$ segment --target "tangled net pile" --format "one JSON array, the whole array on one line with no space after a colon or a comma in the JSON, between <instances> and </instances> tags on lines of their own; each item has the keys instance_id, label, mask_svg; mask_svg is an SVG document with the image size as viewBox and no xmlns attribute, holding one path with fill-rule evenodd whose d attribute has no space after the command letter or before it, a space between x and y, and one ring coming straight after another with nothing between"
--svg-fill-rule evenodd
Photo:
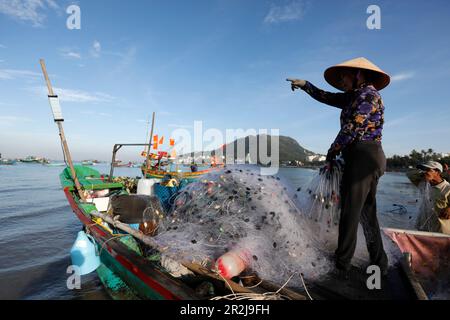
<instances>
[{"instance_id":1,"label":"tangled net pile","mask_svg":"<svg viewBox=\"0 0 450 320\"><path fill-rule=\"evenodd\" d=\"M301 214L289 197L286 189L278 176L260 176L258 168L239 166L212 173L200 181L189 184L174 200L174 206L171 212L161 221L156 241L167 248L166 252L184 261L196 262L213 269L215 260L228 251L235 249L246 254L242 258L247 260L249 267L261 278L281 284L295 272L303 274L305 278L313 280L330 271L331 265L328 255L320 250L320 246L314 240L314 232L308 225L309 221ZM300 277L295 277L291 282L296 285L301 285Z\"/></svg>"}]
</instances>

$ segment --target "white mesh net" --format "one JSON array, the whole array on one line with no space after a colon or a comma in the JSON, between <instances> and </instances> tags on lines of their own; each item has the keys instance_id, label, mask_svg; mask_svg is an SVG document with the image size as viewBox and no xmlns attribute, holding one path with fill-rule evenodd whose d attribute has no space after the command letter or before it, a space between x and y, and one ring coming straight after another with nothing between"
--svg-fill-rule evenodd
<instances>
[{"instance_id":1,"label":"white mesh net","mask_svg":"<svg viewBox=\"0 0 450 320\"><path fill-rule=\"evenodd\" d=\"M329 272L332 266L328 253L319 248L323 247L317 241L317 231L309 219L304 217L288 195L288 190L279 177L260 175L257 167L239 166L212 173L199 181L189 184L175 199L173 209L162 222L155 240L168 249L167 253L177 257L181 260L194 262L213 267L215 260L228 251L235 249L246 254L242 258L248 260L249 267L258 274L261 278L282 284L294 273L303 273L306 279L313 280ZM300 277L294 277L291 284L300 285Z\"/></svg>"}]
</instances>

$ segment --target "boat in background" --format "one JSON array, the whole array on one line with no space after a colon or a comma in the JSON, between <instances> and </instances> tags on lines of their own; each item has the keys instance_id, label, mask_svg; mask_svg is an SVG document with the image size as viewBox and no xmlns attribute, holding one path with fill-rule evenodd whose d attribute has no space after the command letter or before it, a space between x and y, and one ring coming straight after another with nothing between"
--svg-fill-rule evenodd
<instances>
[{"instance_id":1,"label":"boat in background","mask_svg":"<svg viewBox=\"0 0 450 320\"><path fill-rule=\"evenodd\" d=\"M33 156L26 156L28 157L19 159L20 162L25 163L39 163L39 160L40 158Z\"/></svg>"},{"instance_id":2,"label":"boat in background","mask_svg":"<svg viewBox=\"0 0 450 320\"><path fill-rule=\"evenodd\" d=\"M16 162L16 160L3 158L0 158L0 165L14 165Z\"/></svg>"},{"instance_id":3,"label":"boat in background","mask_svg":"<svg viewBox=\"0 0 450 320\"><path fill-rule=\"evenodd\" d=\"M167 171L155 169L154 168L146 169L145 165L140 168L145 178L153 179L161 179L168 175L174 178L180 179L185 179L189 181L193 181L199 179L205 175L223 167L214 167L194 172L172 171Z\"/></svg>"},{"instance_id":4,"label":"boat in background","mask_svg":"<svg viewBox=\"0 0 450 320\"><path fill-rule=\"evenodd\" d=\"M50 163L46 163L45 165L51 167L62 167L67 165L65 163L49 162Z\"/></svg>"},{"instance_id":5,"label":"boat in background","mask_svg":"<svg viewBox=\"0 0 450 320\"><path fill-rule=\"evenodd\" d=\"M116 160L114 163L114 167L127 167L131 168L133 165L133 163L131 162L125 163L120 160Z\"/></svg>"},{"instance_id":6,"label":"boat in background","mask_svg":"<svg viewBox=\"0 0 450 320\"><path fill-rule=\"evenodd\" d=\"M191 171L185 171L181 169L177 169L181 166L181 168L187 167L182 165L174 163L176 159L169 157L168 156L167 152L161 152L161 151L156 154L151 154L147 162L146 162L141 166L141 170L144 177L147 178L161 179L168 175L172 177L180 180L185 179L189 181L194 181L201 178L207 174L212 172L223 168L225 164L219 164L215 162L211 163L210 167L203 166L204 169L200 170L197 170L198 166L194 163L195 170L192 170L192 166L188 165ZM176 169L172 170L175 165Z\"/></svg>"},{"instance_id":7,"label":"boat in background","mask_svg":"<svg viewBox=\"0 0 450 320\"><path fill-rule=\"evenodd\" d=\"M80 163L84 166L91 166L95 165L93 161L89 160L84 160Z\"/></svg>"}]
</instances>

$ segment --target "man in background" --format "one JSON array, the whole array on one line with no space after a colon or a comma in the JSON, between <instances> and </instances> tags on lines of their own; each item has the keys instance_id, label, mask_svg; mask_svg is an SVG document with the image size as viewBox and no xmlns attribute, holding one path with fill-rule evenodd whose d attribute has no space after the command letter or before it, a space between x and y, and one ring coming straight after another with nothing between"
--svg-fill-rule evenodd
<instances>
[{"instance_id":1,"label":"man in background","mask_svg":"<svg viewBox=\"0 0 450 320\"><path fill-rule=\"evenodd\" d=\"M416 167L422 171L425 179L431 186L430 195L430 199L432 206L432 210L425 210L419 214L416 224L417 229L423 231L443 233L450 234L450 183L441 177L444 171L443 167L439 162L433 161L429 161Z\"/></svg>"}]
</instances>

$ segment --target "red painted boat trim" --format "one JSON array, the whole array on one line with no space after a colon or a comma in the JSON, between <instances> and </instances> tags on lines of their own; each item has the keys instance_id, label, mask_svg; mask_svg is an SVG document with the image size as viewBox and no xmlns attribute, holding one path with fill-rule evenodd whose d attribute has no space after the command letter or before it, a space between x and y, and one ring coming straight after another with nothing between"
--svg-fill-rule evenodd
<instances>
[{"instance_id":1,"label":"red painted boat trim","mask_svg":"<svg viewBox=\"0 0 450 320\"><path fill-rule=\"evenodd\" d=\"M171 292L166 289L143 272L141 270L125 257L114 252L112 248L107 245L105 247L110 254L125 268L131 272L135 275L146 284L155 291L159 293L163 298L170 300L182 300ZM68 200L73 211L84 225L89 226L89 230L93 232L98 236L103 237L107 237L108 233L98 226L96 225L92 225L92 220L87 217L81 210L77 205L71 194L67 186L64 190L65 195Z\"/></svg>"}]
</instances>

